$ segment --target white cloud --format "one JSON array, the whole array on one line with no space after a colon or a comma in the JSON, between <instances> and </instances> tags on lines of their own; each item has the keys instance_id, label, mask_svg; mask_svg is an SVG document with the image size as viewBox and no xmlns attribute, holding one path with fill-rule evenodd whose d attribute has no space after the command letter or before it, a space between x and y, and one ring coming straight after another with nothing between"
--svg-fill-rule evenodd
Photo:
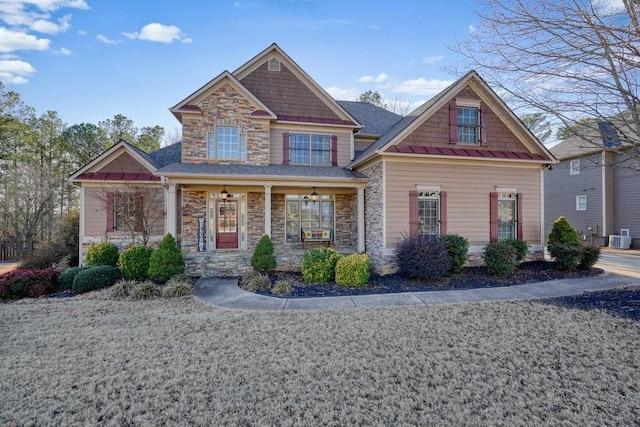
<instances>
[{"instance_id":1,"label":"white cloud","mask_svg":"<svg viewBox=\"0 0 640 427\"><path fill-rule=\"evenodd\" d=\"M359 78L359 81L365 83L372 82L376 83L380 83L388 80L389 76L385 73L381 73L376 76L367 75Z\"/></svg>"},{"instance_id":2,"label":"white cloud","mask_svg":"<svg viewBox=\"0 0 640 427\"><path fill-rule=\"evenodd\" d=\"M87 34L87 32L83 30L78 30L77 33L78 35L83 36Z\"/></svg>"},{"instance_id":3,"label":"white cloud","mask_svg":"<svg viewBox=\"0 0 640 427\"><path fill-rule=\"evenodd\" d=\"M96 36L96 37L99 41L106 44L115 45L120 43L120 41L114 40L112 40L102 34L100 34Z\"/></svg>"},{"instance_id":4,"label":"white cloud","mask_svg":"<svg viewBox=\"0 0 640 427\"><path fill-rule=\"evenodd\" d=\"M134 39L138 38L138 33L136 32L124 32L121 34L130 39Z\"/></svg>"},{"instance_id":5,"label":"white cloud","mask_svg":"<svg viewBox=\"0 0 640 427\"><path fill-rule=\"evenodd\" d=\"M30 64L20 60L0 60L0 81L9 84L24 84L28 82L27 76L34 74L37 70Z\"/></svg>"},{"instance_id":6,"label":"white cloud","mask_svg":"<svg viewBox=\"0 0 640 427\"><path fill-rule=\"evenodd\" d=\"M432 56L428 56L424 58L421 62L427 64L431 64L439 62L443 60L443 55L434 55Z\"/></svg>"},{"instance_id":7,"label":"white cloud","mask_svg":"<svg viewBox=\"0 0 640 427\"><path fill-rule=\"evenodd\" d=\"M127 33L123 33L125 36L132 39L135 38L142 40L164 43L171 43L174 41L181 41L184 43L189 43L193 40L184 35L181 31L179 27L172 25L165 25L157 23L150 23L144 26L143 26L139 33L137 32Z\"/></svg>"},{"instance_id":8,"label":"white cloud","mask_svg":"<svg viewBox=\"0 0 640 427\"><path fill-rule=\"evenodd\" d=\"M16 31L1 27L0 28L0 53L6 53L18 50L48 50L50 45L50 39L42 39L30 34L25 33L21 31Z\"/></svg>"},{"instance_id":9,"label":"white cloud","mask_svg":"<svg viewBox=\"0 0 640 427\"><path fill-rule=\"evenodd\" d=\"M64 55L71 55L72 53L69 49L62 47L61 47L57 53Z\"/></svg>"},{"instance_id":10,"label":"white cloud","mask_svg":"<svg viewBox=\"0 0 640 427\"><path fill-rule=\"evenodd\" d=\"M450 80L426 79L421 77L417 79L408 80L398 83L391 83L384 85L384 88L390 90L391 92L412 95L432 96L438 93L453 83L454 82Z\"/></svg>"},{"instance_id":11,"label":"white cloud","mask_svg":"<svg viewBox=\"0 0 640 427\"><path fill-rule=\"evenodd\" d=\"M355 100L360 96L360 92L353 88L346 89L333 86L324 89L335 99L340 100Z\"/></svg>"},{"instance_id":12,"label":"white cloud","mask_svg":"<svg viewBox=\"0 0 640 427\"><path fill-rule=\"evenodd\" d=\"M70 27L71 15L66 15L63 17L58 19L58 23L55 23L48 20L39 19L30 24L30 28L35 31L42 33L49 34L58 34L67 31Z\"/></svg>"}]
</instances>

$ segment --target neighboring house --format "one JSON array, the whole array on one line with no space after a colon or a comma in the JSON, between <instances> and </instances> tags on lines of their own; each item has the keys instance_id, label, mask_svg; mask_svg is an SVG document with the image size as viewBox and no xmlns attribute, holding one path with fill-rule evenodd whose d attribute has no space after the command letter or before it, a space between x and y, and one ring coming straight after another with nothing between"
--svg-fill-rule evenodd
<instances>
[{"instance_id":1,"label":"neighboring house","mask_svg":"<svg viewBox=\"0 0 640 427\"><path fill-rule=\"evenodd\" d=\"M527 239L535 256L542 253L542 170L556 160L473 70L405 118L367 103L335 101L275 43L233 72L225 71L170 109L182 125L182 142L147 155L123 141L74 174L70 180L81 185L81 231L83 252L89 243L105 237L126 239L131 234L118 230L110 200L94 195L107 189L129 184L132 223L136 216L136 188L147 186L162 189L163 197L155 212L166 212L160 227L149 235L152 242L168 231L179 238L190 274L237 274L250 268L250 257L261 235L271 235L280 267L298 267L310 240L331 245L342 253L368 252L375 270L384 273L394 271L394 247L403 234L460 234L469 239L472 257L478 257L486 243L503 238Z\"/></svg>"},{"instance_id":2,"label":"neighboring house","mask_svg":"<svg viewBox=\"0 0 640 427\"><path fill-rule=\"evenodd\" d=\"M561 215L566 217L577 231L583 241L606 246L611 235L620 235L622 229L629 230L632 248L640 248L640 199L637 194L640 183L640 157L636 150L623 143L616 130L607 121L599 121L599 131L585 129L580 136L570 136L549 150L561 161L545 172L545 234L549 234L554 221Z\"/></svg>"}]
</instances>

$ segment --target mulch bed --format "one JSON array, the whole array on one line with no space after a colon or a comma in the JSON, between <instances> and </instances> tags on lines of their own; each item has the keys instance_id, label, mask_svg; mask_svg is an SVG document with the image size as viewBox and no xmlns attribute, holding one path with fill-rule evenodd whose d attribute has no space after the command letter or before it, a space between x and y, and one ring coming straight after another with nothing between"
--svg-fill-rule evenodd
<instances>
[{"instance_id":1,"label":"mulch bed","mask_svg":"<svg viewBox=\"0 0 640 427\"><path fill-rule=\"evenodd\" d=\"M563 272L554 268L554 263L546 261L534 261L521 264L512 277L502 279L498 278L488 273L485 267L465 267L461 273L452 275L439 280L424 280L406 279L397 274L383 275L372 275L367 285L362 288L350 288L339 286L334 283L318 284L305 284L300 272L275 272L270 275L273 283L279 280L284 280L291 284L293 289L292 294L281 297L290 298L330 296L345 296L390 293L431 291L509 286L528 283L567 278L589 277L603 273L601 269L596 268L586 271ZM268 291L260 292L265 295L275 296Z\"/></svg>"},{"instance_id":2,"label":"mulch bed","mask_svg":"<svg viewBox=\"0 0 640 427\"><path fill-rule=\"evenodd\" d=\"M579 295L562 297L540 300L547 304L585 310L599 309L613 316L630 319L636 321L640 321L640 285L625 288L605 291L587 292Z\"/></svg>"}]
</instances>

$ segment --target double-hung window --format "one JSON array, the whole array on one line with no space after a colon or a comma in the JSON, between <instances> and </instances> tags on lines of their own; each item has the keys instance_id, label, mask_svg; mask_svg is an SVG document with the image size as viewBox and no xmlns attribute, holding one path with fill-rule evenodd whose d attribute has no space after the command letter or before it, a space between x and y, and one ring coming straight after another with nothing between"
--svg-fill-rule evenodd
<instances>
[{"instance_id":1,"label":"double-hung window","mask_svg":"<svg viewBox=\"0 0 640 427\"><path fill-rule=\"evenodd\" d=\"M585 195L579 195L577 196L576 197L576 211L586 211L587 209L587 196Z\"/></svg>"},{"instance_id":2,"label":"double-hung window","mask_svg":"<svg viewBox=\"0 0 640 427\"><path fill-rule=\"evenodd\" d=\"M314 134L291 133L289 137L289 158L291 164L331 165L332 144L330 135Z\"/></svg>"},{"instance_id":3,"label":"double-hung window","mask_svg":"<svg viewBox=\"0 0 640 427\"><path fill-rule=\"evenodd\" d=\"M221 126L216 126L215 131L208 134L208 156L210 159L225 160L246 160L246 145L247 139L245 134L241 134L239 127Z\"/></svg>"},{"instance_id":4,"label":"double-hung window","mask_svg":"<svg viewBox=\"0 0 640 427\"><path fill-rule=\"evenodd\" d=\"M480 109L475 107L461 106L457 106L457 136L458 134L457 142L461 144L478 144L480 137Z\"/></svg>"},{"instance_id":5,"label":"double-hung window","mask_svg":"<svg viewBox=\"0 0 640 427\"><path fill-rule=\"evenodd\" d=\"M570 175L575 175L580 174L581 166L581 164L580 159L575 159L570 161Z\"/></svg>"},{"instance_id":6,"label":"double-hung window","mask_svg":"<svg viewBox=\"0 0 640 427\"><path fill-rule=\"evenodd\" d=\"M498 198L498 240L513 239L517 239L517 229L516 222L517 214L516 193L499 193Z\"/></svg>"},{"instance_id":7,"label":"double-hung window","mask_svg":"<svg viewBox=\"0 0 640 427\"><path fill-rule=\"evenodd\" d=\"M331 236L334 236L334 203L333 196L329 195L320 195L314 203L308 195L286 195L286 243L297 243L301 241L301 235L302 229L327 229L331 231Z\"/></svg>"},{"instance_id":8,"label":"double-hung window","mask_svg":"<svg viewBox=\"0 0 640 427\"><path fill-rule=\"evenodd\" d=\"M420 192L418 195L418 219L419 223L418 230L418 234L423 235L439 235L439 220L440 222L439 213L439 201L440 197L438 192Z\"/></svg>"}]
</instances>

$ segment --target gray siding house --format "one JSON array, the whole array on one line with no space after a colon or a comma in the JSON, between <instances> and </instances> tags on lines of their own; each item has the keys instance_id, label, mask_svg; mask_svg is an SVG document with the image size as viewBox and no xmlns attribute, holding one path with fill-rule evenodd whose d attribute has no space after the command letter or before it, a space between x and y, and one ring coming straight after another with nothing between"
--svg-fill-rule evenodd
<instances>
[{"instance_id":1,"label":"gray siding house","mask_svg":"<svg viewBox=\"0 0 640 427\"><path fill-rule=\"evenodd\" d=\"M545 235L549 235L554 221L560 216L565 216L577 230L582 240L602 246L608 245L610 235L620 235L622 229L628 229L632 239L631 248L640 248L640 159L634 149L623 145L619 139L604 138L600 135L594 135L592 142L579 137L569 137L550 150L560 162L544 172L544 218Z\"/></svg>"}]
</instances>

